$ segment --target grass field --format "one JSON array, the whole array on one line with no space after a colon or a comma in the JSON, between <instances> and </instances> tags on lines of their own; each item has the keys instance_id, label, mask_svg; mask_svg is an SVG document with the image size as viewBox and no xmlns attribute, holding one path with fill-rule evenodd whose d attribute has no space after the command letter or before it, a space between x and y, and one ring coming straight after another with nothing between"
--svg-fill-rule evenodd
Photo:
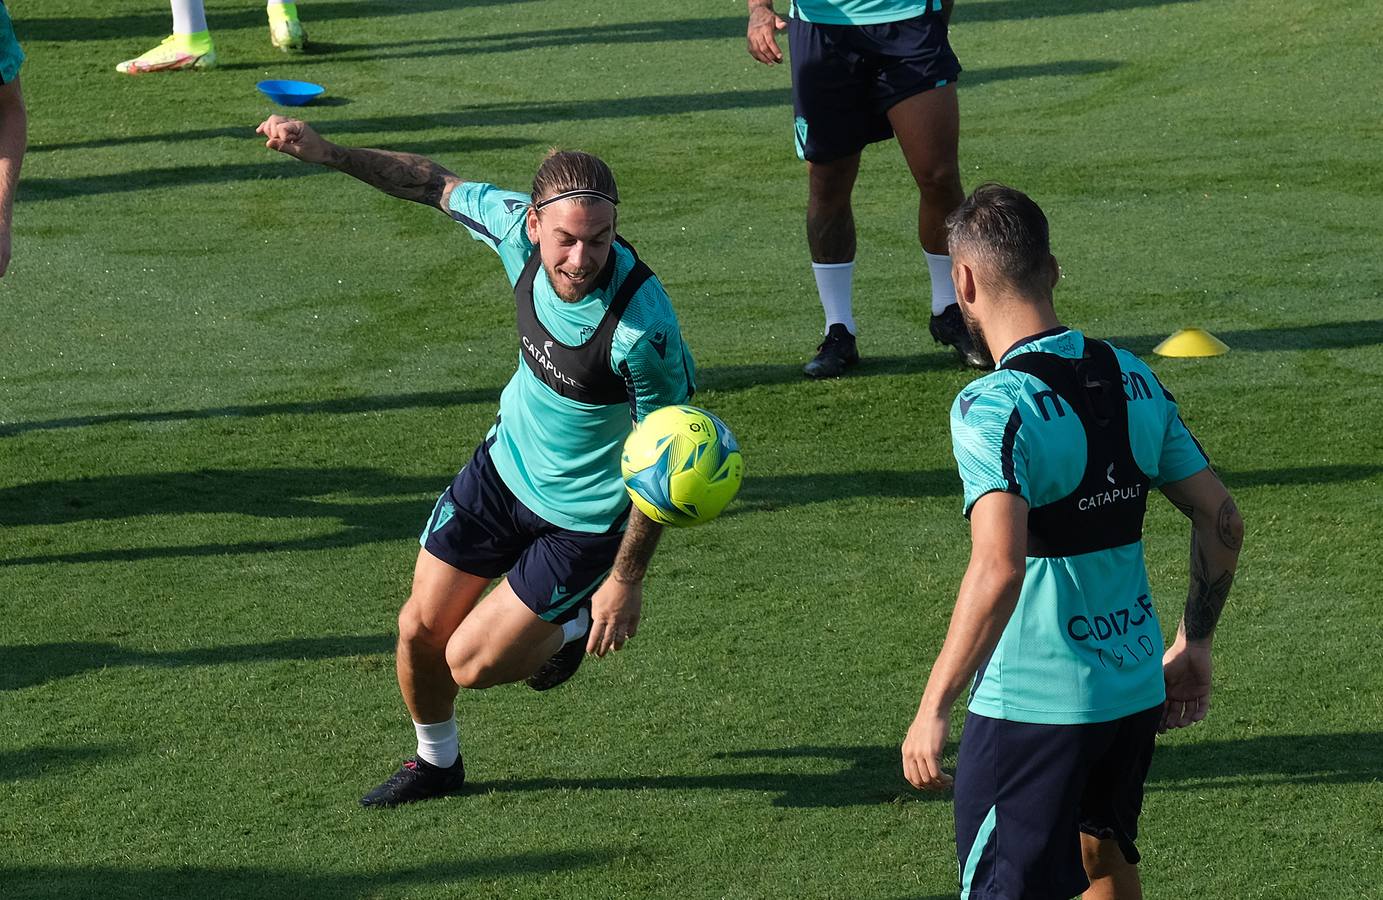
<instances>
[{"instance_id":1,"label":"grass field","mask_svg":"<svg viewBox=\"0 0 1383 900\"><path fill-rule=\"evenodd\" d=\"M821 325L803 239L804 172L793 154L787 68L763 69L745 54L740 0L669 4L575 0L302 0L314 52L295 61L273 52L256 2L208 2L221 69L127 80L111 68L159 39L168 25L163 0L9 0L25 50L31 143L16 213L15 257L0 296L0 897L953 897L951 804L907 788L896 757L969 554L945 414L971 375L930 344L910 182L895 146L870 149L858 191L860 374L827 384L799 377ZM1207 326L1234 349L1222 359L1153 362L1240 502L1250 535L1217 645L1217 697L1208 723L1161 740L1140 839L1150 898L1383 897L1383 677L1379 670L1383 434L1383 204L1375 4L1228 0L959 0L952 39L964 64L962 162L967 187L994 178L1025 188L1047 209L1065 274L1058 309L1070 323L1142 353L1178 326ZM380 814L355 804L413 745L392 672L392 630L429 505L484 432L515 359L512 304L497 260L440 215L265 151L251 131L272 109L252 88L263 77L306 77L330 89L305 115L334 140L429 153L463 176L523 188L547 146L578 146L604 155L621 179L623 231L668 284L701 370L699 400L737 428L749 471L740 501L713 527L669 535L652 568L640 637L551 696L514 686L461 697L458 709L472 788L463 796ZM1175 624L1186 579L1184 520L1161 502L1148 515L1150 573L1167 628Z\"/></svg>"}]
</instances>

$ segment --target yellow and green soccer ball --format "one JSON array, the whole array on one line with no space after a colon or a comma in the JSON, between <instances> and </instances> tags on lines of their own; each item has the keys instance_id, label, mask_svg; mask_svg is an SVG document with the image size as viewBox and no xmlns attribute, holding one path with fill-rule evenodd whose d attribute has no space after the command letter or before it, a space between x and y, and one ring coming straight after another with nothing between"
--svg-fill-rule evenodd
<instances>
[{"instance_id":1,"label":"yellow and green soccer ball","mask_svg":"<svg viewBox=\"0 0 1383 900\"><path fill-rule=\"evenodd\" d=\"M646 416L625 441L622 457L622 473L626 487L635 505L649 518L664 525L689 526L701 524L715 518L735 496L742 482L743 462L736 438L719 418L700 408L679 405L664 407Z\"/></svg>"}]
</instances>

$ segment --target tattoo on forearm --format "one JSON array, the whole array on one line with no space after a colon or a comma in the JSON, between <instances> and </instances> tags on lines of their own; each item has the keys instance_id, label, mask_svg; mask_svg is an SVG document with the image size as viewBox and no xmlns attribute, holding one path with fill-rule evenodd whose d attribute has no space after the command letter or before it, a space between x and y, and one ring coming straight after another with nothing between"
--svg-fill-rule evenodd
<instances>
[{"instance_id":1,"label":"tattoo on forearm","mask_svg":"<svg viewBox=\"0 0 1383 900\"><path fill-rule=\"evenodd\" d=\"M1232 498L1226 497L1217 515L1217 533L1220 541L1227 548L1237 553L1242 547L1242 532L1239 526L1239 516L1237 508Z\"/></svg>"},{"instance_id":2,"label":"tattoo on forearm","mask_svg":"<svg viewBox=\"0 0 1383 900\"><path fill-rule=\"evenodd\" d=\"M662 527L637 511L632 509L627 529L612 570L612 576L615 581L627 584L641 582L662 533Z\"/></svg>"},{"instance_id":3,"label":"tattoo on forearm","mask_svg":"<svg viewBox=\"0 0 1383 900\"><path fill-rule=\"evenodd\" d=\"M432 160L416 154L371 149L335 147L327 164L393 196L431 206L439 206L449 178L455 178L454 174Z\"/></svg>"},{"instance_id":4,"label":"tattoo on forearm","mask_svg":"<svg viewBox=\"0 0 1383 900\"><path fill-rule=\"evenodd\" d=\"M1202 640L1210 637L1214 632L1234 579L1234 570L1213 566L1201 545L1196 532L1192 532L1190 588L1183 618L1184 633L1187 640Z\"/></svg>"}]
</instances>

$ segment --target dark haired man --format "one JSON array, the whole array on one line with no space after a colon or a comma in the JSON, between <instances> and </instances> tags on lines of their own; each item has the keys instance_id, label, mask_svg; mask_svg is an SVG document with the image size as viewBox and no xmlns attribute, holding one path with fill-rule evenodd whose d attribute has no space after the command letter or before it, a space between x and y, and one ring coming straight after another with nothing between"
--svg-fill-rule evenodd
<instances>
[{"instance_id":1,"label":"dark haired man","mask_svg":"<svg viewBox=\"0 0 1383 900\"><path fill-rule=\"evenodd\" d=\"M1060 325L1051 299L1060 272L1049 248L1047 219L1033 201L1014 189L992 184L980 187L948 217L949 241L960 305L973 334L1000 362L997 371L970 384L958 396L951 413L954 452L962 478L974 545L947 634L903 747L904 775L917 787L940 790L952 782L940 767L952 705L967 683L973 682L954 780L956 833L962 896L972 898L1139 898L1137 824L1156 732L1200 722L1209 707L1212 637L1237 565L1244 528L1234 503L1179 416L1176 402L1148 367L1131 354ZM1143 559L1142 526L1149 487L1156 487L1191 519L1190 590L1176 638L1165 654Z\"/></svg>"},{"instance_id":2,"label":"dark haired man","mask_svg":"<svg viewBox=\"0 0 1383 900\"><path fill-rule=\"evenodd\" d=\"M483 688L524 679L538 691L554 687L573 675L586 651L602 656L633 638L640 618L644 574L661 530L630 504L620 476L620 449L633 421L662 406L685 402L694 391L693 365L667 294L651 271L616 233L617 187L608 167L593 155L556 151L543 161L528 195L460 178L425 156L334 145L300 121L273 115L258 127L269 148L340 170L394 196L440 208L498 254L516 294L520 364L501 395L499 414L487 437L438 501L422 533L411 594L399 615L398 681L418 734L418 754L360 802L367 806L392 806L454 791L464 782L453 703L459 687Z\"/></svg>"},{"instance_id":3,"label":"dark haired man","mask_svg":"<svg viewBox=\"0 0 1383 900\"><path fill-rule=\"evenodd\" d=\"M787 21L774 11L773 0L749 0L748 49L753 58L770 66L782 62L775 32L788 30L797 153L807 164L808 190L806 229L814 276L826 320L825 338L803 371L814 378L839 376L859 361L852 298L856 237L851 198L864 146L896 137L919 191L918 234L931 286L931 334L936 341L952 346L967 365L991 368L987 354L970 340L957 309L944 225L945 216L964 198L957 161L959 116L955 82L961 69L947 38L953 0L793 0Z\"/></svg>"}]
</instances>

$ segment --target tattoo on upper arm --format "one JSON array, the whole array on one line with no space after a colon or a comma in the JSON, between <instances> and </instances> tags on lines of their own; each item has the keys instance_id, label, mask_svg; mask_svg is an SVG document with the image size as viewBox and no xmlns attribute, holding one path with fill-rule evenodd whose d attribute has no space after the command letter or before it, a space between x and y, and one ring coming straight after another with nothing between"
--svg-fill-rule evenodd
<instances>
[{"instance_id":1,"label":"tattoo on upper arm","mask_svg":"<svg viewBox=\"0 0 1383 900\"><path fill-rule=\"evenodd\" d=\"M1184 515L1189 519L1194 519L1194 506L1189 503L1183 503L1169 498L1170 502Z\"/></svg>"},{"instance_id":2,"label":"tattoo on upper arm","mask_svg":"<svg viewBox=\"0 0 1383 900\"><path fill-rule=\"evenodd\" d=\"M1200 640L1210 637L1214 632L1234 579L1234 572L1228 569L1218 572L1212 572L1210 561L1200 543L1196 533L1192 531L1190 587L1183 620L1185 635L1188 640Z\"/></svg>"},{"instance_id":3,"label":"tattoo on upper arm","mask_svg":"<svg viewBox=\"0 0 1383 900\"><path fill-rule=\"evenodd\" d=\"M333 155L330 165L393 196L427 205L439 207L449 179L455 177L450 171L430 159L416 154L370 149L339 147Z\"/></svg>"},{"instance_id":4,"label":"tattoo on upper arm","mask_svg":"<svg viewBox=\"0 0 1383 900\"><path fill-rule=\"evenodd\" d=\"M1226 497L1217 514L1217 533L1220 541L1228 549L1238 552L1242 547L1243 538L1241 529L1238 523L1239 517L1238 511L1232 497Z\"/></svg>"}]
</instances>

